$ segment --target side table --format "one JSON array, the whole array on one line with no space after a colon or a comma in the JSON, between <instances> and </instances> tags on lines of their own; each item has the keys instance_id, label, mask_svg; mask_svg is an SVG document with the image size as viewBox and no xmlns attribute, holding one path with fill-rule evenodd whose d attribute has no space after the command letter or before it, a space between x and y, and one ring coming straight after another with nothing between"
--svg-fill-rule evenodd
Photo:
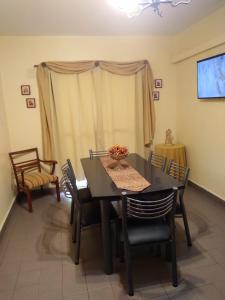
<instances>
[{"instance_id":1,"label":"side table","mask_svg":"<svg viewBox=\"0 0 225 300\"><path fill-rule=\"evenodd\" d=\"M182 144L158 144L156 145L155 146L155 153L162 156L167 158L169 160L173 160L179 164L180 165L186 167L187 165L186 154L186 150L184 145Z\"/></svg>"}]
</instances>

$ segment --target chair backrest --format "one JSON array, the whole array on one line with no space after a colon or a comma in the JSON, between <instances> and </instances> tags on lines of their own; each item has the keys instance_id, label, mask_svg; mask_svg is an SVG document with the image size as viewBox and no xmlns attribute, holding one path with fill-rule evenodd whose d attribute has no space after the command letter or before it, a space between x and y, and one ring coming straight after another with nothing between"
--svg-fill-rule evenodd
<instances>
[{"instance_id":1,"label":"chair backrest","mask_svg":"<svg viewBox=\"0 0 225 300\"><path fill-rule=\"evenodd\" d=\"M89 155L90 159L93 159L95 157L107 156L108 155L108 151L106 150L99 150L93 151L91 148L89 151Z\"/></svg>"},{"instance_id":2,"label":"chair backrest","mask_svg":"<svg viewBox=\"0 0 225 300\"><path fill-rule=\"evenodd\" d=\"M60 180L60 187L61 187L64 194L66 198L72 198L72 196L66 184L66 177L67 176L63 175Z\"/></svg>"},{"instance_id":3,"label":"chair backrest","mask_svg":"<svg viewBox=\"0 0 225 300\"><path fill-rule=\"evenodd\" d=\"M70 197L73 197L75 206L81 205L80 204L80 202L78 194L78 189L77 189L75 173L72 166L71 162L68 158L66 162L61 169L63 174L62 181L62 185L65 186L65 193L70 195Z\"/></svg>"},{"instance_id":4,"label":"chair backrest","mask_svg":"<svg viewBox=\"0 0 225 300\"><path fill-rule=\"evenodd\" d=\"M176 203L177 191L179 190L175 186L173 189L162 195L162 193L156 193L153 195L149 194L147 199L130 197L123 193L122 200L122 217L126 223L127 216L129 217L146 220L160 219L164 218L169 215L171 216L175 213Z\"/></svg>"},{"instance_id":5,"label":"chair backrest","mask_svg":"<svg viewBox=\"0 0 225 300\"><path fill-rule=\"evenodd\" d=\"M152 165L159 168L163 171L164 171L166 163L166 158L151 151L149 155L148 162Z\"/></svg>"},{"instance_id":6,"label":"chair backrest","mask_svg":"<svg viewBox=\"0 0 225 300\"><path fill-rule=\"evenodd\" d=\"M75 207L80 208L81 206L81 205L80 201L77 187L74 183L73 177L69 169L67 169L65 173L65 179L66 188L70 194L74 201L74 203Z\"/></svg>"},{"instance_id":7,"label":"chair backrest","mask_svg":"<svg viewBox=\"0 0 225 300\"><path fill-rule=\"evenodd\" d=\"M76 178L74 170L71 162L70 159L67 159L67 163L72 177L74 182L76 183Z\"/></svg>"},{"instance_id":8,"label":"chair backrest","mask_svg":"<svg viewBox=\"0 0 225 300\"><path fill-rule=\"evenodd\" d=\"M180 166L179 164L172 160L170 160L167 167L167 174L173 177L179 181L180 181L186 186L190 169L188 167Z\"/></svg>"},{"instance_id":9,"label":"chair backrest","mask_svg":"<svg viewBox=\"0 0 225 300\"><path fill-rule=\"evenodd\" d=\"M41 172L41 167L39 158L38 149L36 148L31 148L29 149L11 152L9 154L10 160L13 168L14 174L16 179L17 187L19 187L19 183L18 176L20 176L22 171L23 172L25 173L30 172L37 171Z\"/></svg>"}]
</instances>

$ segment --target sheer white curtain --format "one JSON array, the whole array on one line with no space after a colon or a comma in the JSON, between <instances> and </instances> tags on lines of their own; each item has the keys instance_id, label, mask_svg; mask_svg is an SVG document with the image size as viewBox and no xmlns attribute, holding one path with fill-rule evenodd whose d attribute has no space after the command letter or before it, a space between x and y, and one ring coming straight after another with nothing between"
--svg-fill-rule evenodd
<instances>
[{"instance_id":1,"label":"sheer white curtain","mask_svg":"<svg viewBox=\"0 0 225 300\"><path fill-rule=\"evenodd\" d=\"M130 152L136 152L143 156L144 155L143 116L143 106L142 83L141 72L134 75L126 76L112 74L99 68L96 68L92 70L78 74L62 74L50 71L52 95L50 103L51 109L51 116L53 124L54 146L54 155L62 165L68 157L71 159L75 167L78 180L84 177L80 161L80 157L87 157L89 148L101 150L107 148L116 143L122 144L127 146Z\"/></svg>"}]
</instances>

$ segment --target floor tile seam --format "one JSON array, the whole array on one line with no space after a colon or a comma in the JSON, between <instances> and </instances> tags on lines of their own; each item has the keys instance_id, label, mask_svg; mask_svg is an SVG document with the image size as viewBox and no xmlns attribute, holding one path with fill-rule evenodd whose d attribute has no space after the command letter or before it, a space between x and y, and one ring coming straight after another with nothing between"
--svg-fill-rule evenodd
<instances>
[{"instance_id":1,"label":"floor tile seam","mask_svg":"<svg viewBox=\"0 0 225 300\"><path fill-rule=\"evenodd\" d=\"M185 294L186 293L194 290L197 289L211 285L212 285L214 284L210 282L210 283L208 282L204 284L201 284L200 282L200 284L190 288L179 291L177 292L183 294ZM166 288L164 287L166 295L167 295L168 299L173 299L173 298L176 293L174 292L171 293L167 292ZM179 285L176 287L179 288Z\"/></svg>"},{"instance_id":2,"label":"floor tile seam","mask_svg":"<svg viewBox=\"0 0 225 300\"><path fill-rule=\"evenodd\" d=\"M14 299L15 291L16 291L16 287L18 280L20 272L20 270L19 270L17 274L17 278L16 278L13 291L12 295L12 299ZM21 269L21 261L20 263L20 267Z\"/></svg>"},{"instance_id":3,"label":"floor tile seam","mask_svg":"<svg viewBox=\"0 0 225 300\"><path fill-rule=\"evenodd\" d=\"M0 260L2 262L3 262L6 254L10 239L10 237L7 242L7 246L6 244L4 251L3 249L2 258ZM1 262L0 264L1 266ZM1 243L0 242L0 244L1 244Z\"/></svg>"},{"instance_id":4,"label":"floor tile seam","mask_svg":"<svg viewBox=\"0 0 225 300\"><path fill-rule=\"evenodd\" d=\"M39 287L40 283L41 275L41 271L39 270L38 269L39 273L38 282L37 283L33 283L25 285L22 286L17 288L17 286L18 278L20 274L19 273L16 281L15 290L28 287L33 286L37 286L38 285ZM34 271L29 271L27 272L23 272L26 273L32 272ZM22 271L21 275L23 273Z\"/></svg>"},{"instance_id":5,"label":"floor tile seam","mask_svg":"<svg viewBox=\"0 0 225 300\"><path fill-rule=\"evenodd\" d=\"M112 292L113 295L115 300L117 300L115 290L114 290L112 282L110 280L110 284ZM125 287L121 284L120 284L123 289Z\"/></svg>"},{"instance_id":6,"label":"floor tile seam","mask_svg":"<svg viewBox=\"0 0 225 300\"><path fill-rule=\"evenodd\" d=\"M90 298L87 284L86 275L84 274L85 285L85 289L88 295L88 299L90 300ZM63 281L64 283L63 279L64 275L63 277L63 262L62 265L62 300L64 296L63 293Z\"/></svg>"},{"instance_id":7,"label":"floor tile seam","mask_svg":"<svg viewBox=\"0 0 225 300\"><path fill-rule=\"evenodd\" d=\"M218 288L219 287L214 284L216 283L212 283L209 285L212 285L216 290L217 291L218 291L220 295L221 295L224 300L225 298L225 291L223 294L222 291Z\"/></svg>"},{"instance_id":8,"label":"floor tile seam","mask_svg":"<svg viewBox=\"0 0 225 300\"><path fill-rule=\"evenodd\" d=\"M13 294L12 300L14 300L14 298L16 291L23 289L29 288L32 287L37 287L37 294L36 292L37 297L36 300L38 299L38 290L39 284L32 284L30 285L21 287L17 289L16 288ZM31 299L29 300L33 300L35 299Z\"/></svg>"},{"instance_id":9,"label":"floor tile seam","mask_svg":"<svg viewBox=\"0 0 225 300\"><path fill-rule=\"evenodd\" d=\"M208 255L211 256L209 257L215 261L215 264L222 265L222 263L218 262L210 252L208 250ZM225 265L225 261L224 259L224 263ZM222 268L223 268L223 267L222 266Z\"/></svg>"},{"instance_id":10,"label":"floor tile seam","mask_svg":"<svg viewBox=\"0 0 225 300\"><path fill-rule=\"evenodd\" d=\"M221 268L225 271L225 263L222 264L218 263L218 266L219 264Z\"/></svg>"},{"instance_id":11,"label":"floor tile seam","mask_svg":"<svg viewBox=\"0 0 225 300\"><path fill-rule=\"evenodd\" d=\"M186 266L188 267L179 268L180 273L182 274L186 274L190 275L194 273L192 272L198 272L198 270L200 270L204 272L204 271L209 269L210 268L214 267L218 265L217 263L213 263L215 264L205 265L204 265L196 267L192 267Z\"/></svg>"},{"instance_id":12,"label":"floor tile seam","mask_svg":"<svg viewBox=\"0 0 225 300\"><path fill-rule=\"evenodd\" d=\"M91 299L91 297L90 293L98 290L101 290L101 288L97 288L96 289L94 288L90 290L89 291L88 286L87 284L88 294L89 299ZM116 296L112 287L111 282L110 284L111 292L113 296L114 300L116 300ZM102 287L102 288L106 288L107 287Z\"/></svg>"},{"instance_id":13,"label":"floor tile seam","mask_svg":"<svg viewBox=\"0 0 225 300\"><path fill-rule=\"evenodd\" d=\"M40 294L41 296L40 287L40 283L38 287L37 299L39 299ZM61 286L60 298L63 299L63 291ZM30 300L32 300L31 298ZM48 289L48 291L49 291L49 290Z\"/></svg>"},{"instance_id":14,"label":"floor tile seam","mask_svg":"<svg viewBox=\"0 0 225 300\"><path fill-rule=\"evenodd\" d=\"M190 262L189 264L185 266L183 265L179 265L179 263L177 263L177 266L180 271L182 271L182 269L184 270L193 269L191 270L195 269L195 270L200 268L209 267L213 266L218 264L219 263L214 260L216 259L213 259L213 262L207 263L208 264L190 266ZM213 258L211 257L210 257L211 259Z\"/></svg>"},{"instance_id":15,"label":"floor tile seam","mask_svg":"<svg viewBox=\"0 0 225 300\"><path fill-rule=\"evenodd\" d=\"M63 268L62 259L61 262L61 298L63 298ZM43 268L43 270L44 270L44 269Z\"/></svg>"}]
</instances>

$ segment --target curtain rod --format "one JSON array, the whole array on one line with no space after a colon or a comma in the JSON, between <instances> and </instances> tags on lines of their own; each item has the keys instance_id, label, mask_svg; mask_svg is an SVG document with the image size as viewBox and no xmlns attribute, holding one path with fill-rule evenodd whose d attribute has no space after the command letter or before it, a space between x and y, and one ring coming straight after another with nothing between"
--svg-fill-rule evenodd
<instances>
[{"instance_id":1,"label":"curtain rod","mask_svg":"<svg viewBox=\"0 0 225 300\"><path fill-rule=\"evenodd\" d=\"M44 62L42 63L41 63L43 67L46 67L46 63ZM99 62L99 60L96 60L95 63L97 66ZM40 65L36 65L36 64L32 67L36 68ZM144 63L147 64L148 62L148 60L144 60Z\"/></svg>"}]
</instances>

